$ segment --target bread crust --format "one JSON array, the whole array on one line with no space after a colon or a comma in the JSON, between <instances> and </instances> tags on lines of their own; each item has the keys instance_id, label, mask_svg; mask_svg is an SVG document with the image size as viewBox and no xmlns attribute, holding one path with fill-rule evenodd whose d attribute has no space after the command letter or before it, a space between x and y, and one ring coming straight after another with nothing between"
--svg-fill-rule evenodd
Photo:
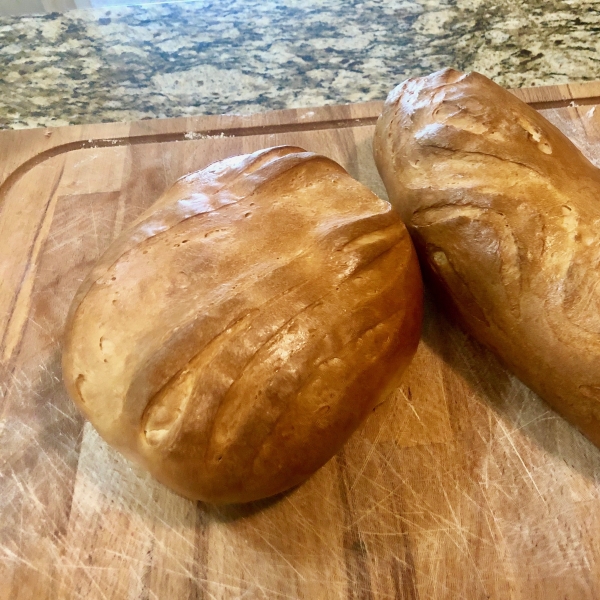
<instances>
[{"instance_id":1,"label":"bread crust","mask_svg":"<svg viewBox=\"0 0 600 600\"><path fill-rule=\"evenodd\" d=\"M157 479L186 497L218 503L244 502L276 494L303 481L333 456L382 396L389 392L414 354L419 339L422 310L422 285L414 247L397 213L330 159L293 147L278 147L222 161L182 178L112 244L83 283L69 312L63 354L63 377L72 398L104 439L151 472Z\"/></svg>"},{"instance_id":2,"label":"bread crust","mask_svg":"<svg viewBox=\"0 0 600 600\"><path fill-rule=\"evenodd\" d=\"M569 139L535 110L480 74L447 69L429 76L408 80L390 93L376 128L374 147L375 160L393 205L398 209L413 238L424 272L433 283L441 299L470 334L493 351L511 371L600 447L600 170L590 163Z\"/></svg>"}]
</instances>

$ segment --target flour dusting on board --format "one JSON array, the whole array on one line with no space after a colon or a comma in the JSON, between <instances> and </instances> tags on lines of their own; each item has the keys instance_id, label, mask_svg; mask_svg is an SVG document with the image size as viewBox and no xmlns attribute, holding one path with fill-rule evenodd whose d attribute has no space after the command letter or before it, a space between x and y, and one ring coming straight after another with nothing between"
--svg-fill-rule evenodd
<instances>
[{"instance_id":1,"label":"flour dusting on board","mask_svg":"<svg viewBox=\"0 0 600 600\"><path fill-rule=\"evenodd\" d=\"M224 131L219 134L211 135L204 134L200 132L187 132L184 137L188 140L192 140L215 139L220 139L228 137L232 137L225 135Z\"/></svg>"}]
</instances>

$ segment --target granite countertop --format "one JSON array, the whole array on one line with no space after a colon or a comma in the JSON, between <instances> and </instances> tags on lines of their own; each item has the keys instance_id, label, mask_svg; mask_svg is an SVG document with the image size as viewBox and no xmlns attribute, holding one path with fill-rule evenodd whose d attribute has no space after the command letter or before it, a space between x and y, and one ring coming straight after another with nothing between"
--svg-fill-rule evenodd
<instances>
[{"instance_id":1,"label":"granite countertop","mask_svg":"<svg viewBox=\"0 0 600 600\"><path fill-rule=\"evenodd\" d=\"M383 99L393 86L408 77L450 66L464 70L477 70L505 86L515 87L600 79L600 0L373 0L204 0L196 2L163 4L0 18L0 128L20 128L207 114L255 112L274 109Z\"/></svg>"}]
</instances>

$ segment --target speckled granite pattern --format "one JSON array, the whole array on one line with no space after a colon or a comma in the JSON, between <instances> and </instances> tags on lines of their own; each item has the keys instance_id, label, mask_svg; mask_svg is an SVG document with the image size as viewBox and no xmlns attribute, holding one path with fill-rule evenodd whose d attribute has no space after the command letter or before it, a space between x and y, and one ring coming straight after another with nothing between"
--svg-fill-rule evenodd
<instances>
[{"instance_id":1,"label":"speckled granite pattern","mask_svg":"<svg viewBox=\"0 0 600 600\"><path fill-rule=\"evenodd\" d=\"M102 10L84 10L28 17L5 17L0 19L0 128L15 128L233 112L253 112L273 109L382 99L393 86L408 76L426 73L446 66L478 70L506 86L523 86L600 79L600 0L437 0L286 0L207 0L185 4L167 4Z\"/></svg>"}]
</instances>

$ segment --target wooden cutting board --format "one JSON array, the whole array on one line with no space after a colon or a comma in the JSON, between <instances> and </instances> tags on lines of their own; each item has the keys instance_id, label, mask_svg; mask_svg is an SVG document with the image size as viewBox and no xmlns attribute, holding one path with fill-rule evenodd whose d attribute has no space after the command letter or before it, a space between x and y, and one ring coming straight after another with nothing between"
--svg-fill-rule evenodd
<instances>
[{"instance_id":1,"label":"wooden cutting board","mask_svg":"<svg viewBox=\"0 0 600 600\"><path fill-rule=\"evenodd\" d=\"M380 195L386 196L371 157L371 136L381 103L287 111L251 116L205 117L0 133L0 599L304 599L505 600L594 600L600 598L600 452L508 373L489 354L443 318L428 301L422 344L400 388L377 409L341 452L304 485L277 498L244 506L217 508L184 500L155 482L105 445L70 403L60 379L61 338L67 309L79 283L112 239L178 177L227 156L278 144L294 144L332 157ZM590 157L600 163L600 83L516 91L566 132Z\"/></svg>"}]
</instances>

